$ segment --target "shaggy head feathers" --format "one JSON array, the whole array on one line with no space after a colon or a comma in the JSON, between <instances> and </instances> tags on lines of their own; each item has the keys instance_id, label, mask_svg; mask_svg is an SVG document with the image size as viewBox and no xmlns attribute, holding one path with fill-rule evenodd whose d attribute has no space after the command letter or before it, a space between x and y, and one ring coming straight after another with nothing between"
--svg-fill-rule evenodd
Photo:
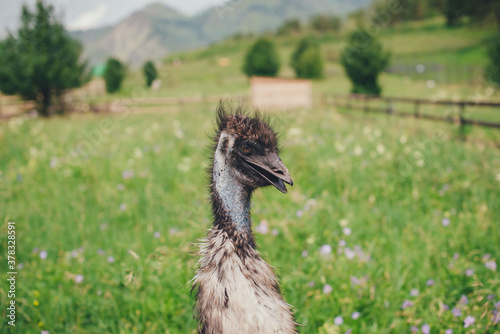
<instances>
[{"instance_id":1,"label":"shaggy head feathers","mask_svg":"<svg viewBox=\"0 0 500 334\"><path fill-rule=\"evenodd\" d=\"M244 140L259 141L264 146L268 148L274 148L278 153L281 149L279 143L279 136L273 125L270 122L269 118L263 115L257 111L252 115L245 111L241 105L235 107L229 104L226 104L221 101L217 107L216 124L216 134L214 140L216 146L221 133L225 131L230 134L235 135L240 139Z\"/></svg>"}]
</instances>

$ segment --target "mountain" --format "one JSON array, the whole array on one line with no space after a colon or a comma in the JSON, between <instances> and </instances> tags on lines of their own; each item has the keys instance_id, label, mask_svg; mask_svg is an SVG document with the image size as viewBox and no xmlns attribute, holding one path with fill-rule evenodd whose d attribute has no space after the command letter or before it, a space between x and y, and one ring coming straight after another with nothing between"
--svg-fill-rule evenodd
<instances>
[{"instance_id":1,"label":"mountain","mask_svg":"<svg viewBox=\"0 0 500 334\"><path fill-rule=\"evenodd\" d=\"M139 66L148 59L159 59L171 52L184 50L203 46L239 32L250 32L257 33L277 27L287 19L296 18L305 19L316 13L334 13L338 15L344 15L348 12L369 4L372 0L355 0L350 2L338 0L232 0L211 8L195 16L188 17L163 4L153 4L135 13L113 26L94 30L71 32L72 36L80 40L84 46L85 54L89 59L91 64L102 62L108 57L112 55L133 66Z\"/></svg>"},{"instance_id":2,"label":"mountain","mask_svg":"<svg viewBox=\"0 0 500 334\"><path fill-rule=\"evenodd\" d=\"M170 52L195 47L202 44L194 32L190 18L186 17L175 10L162 4L154 4L134 13L114 26L93 30L74 32L70 34L81 41L84 47L84 53L92 64L102 62L111 55L116 57L134 66L141 65L146 59L158 59Z\"/></svg>"},{"instance_id":3,"label":"mountain","mask_svg":"<svg viewBox=\"0 0 500 334\"><path fill-rule=\"evenodd\" d=\"M267 30L274 29L281 25L285 20L292 18L298 18L302 20L306 20L311 16L319 13L326 14L345 15L349 12L371 3L371 0L356 0L352 1L330 0L234 0L226 2L225 6L217 6L207 10L196 17L194 21L202 35L203 40L210 42L218 40L238 32L261 32Z\"/></svg>"}]
</instances>

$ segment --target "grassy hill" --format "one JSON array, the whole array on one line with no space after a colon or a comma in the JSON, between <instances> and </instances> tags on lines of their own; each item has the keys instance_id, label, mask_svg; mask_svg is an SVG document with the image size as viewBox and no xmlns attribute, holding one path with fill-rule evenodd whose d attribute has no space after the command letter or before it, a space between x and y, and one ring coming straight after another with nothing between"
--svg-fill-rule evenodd
<instances>
[{"instance_id":1,"label":"grassy hill","mask_svg":"<svg viewBox=\"0 0 500 334\"><path fill-rule=\"evenodd\" d=\"M465 99L474 97L479 86L483 92L488 88L481 84L483 69L488 60L484 41L496 32L494 28L470 26L452 29L444 27L444 18L438 18L399 25L393 28L383 29L379 36L385 47L391 50L393 66L404 65L407 69L407 73L385 73L380 77L384 95L426 98L436 97ZM183 96L237 94L249 94L249 83L241 70L243 58L255 38L241 37L231 38L203 49L173 54L166 59L159 70L163 85L160 90L144 92L144 96ZM353 26L348 24L341 34L328 34L318 37L321 41L323 54L326 60L325 78L314 82L314 92L349 93L350 84L339 62L342 43ZM289 64L291 55L298 41L298 36L273 37L277 44L282 64L279 76L292 78L294 74ZM120 96L130 96L131 90L137 89L142 80L140 71L131 71ZM427 64L427 71L420 74L415 71L416 64ZM229 58L230 65L222 68L217 62L222 58ZM428 88L427 82L430 78L437 83L434 88ZM495 90L488 99L499 99L500 95ZM183 63L179 66L174 65L175 58ZM462 74L469 69L466 75Z\"/></svg>"}]
</instances>

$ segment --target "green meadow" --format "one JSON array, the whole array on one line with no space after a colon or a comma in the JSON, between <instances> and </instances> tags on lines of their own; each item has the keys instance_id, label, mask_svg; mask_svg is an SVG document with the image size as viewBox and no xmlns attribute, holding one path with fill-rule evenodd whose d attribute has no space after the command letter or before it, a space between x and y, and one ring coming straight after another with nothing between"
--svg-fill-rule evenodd
<instances>
[{"instance_id":1,"label":"green meadow","mask_svg":"<svg viewBox=\"0 0 500 334\"><path fill-rule=\"evenodd\" d=\"M500 333L500 246L500 130L467 127L467 140L463 142L456 124L367 114L316 103L314 108L268 112L280 131L284 149L281 156L295 182L286 196L273 188L260 189L254 193L252 215L259 250L279 275L284 296L293 307L301 333L410 333L415 331L437 333ZM0 123L0 260L3 274L6 266L8 222L16 222L17 283L16 287L17 325L13 328L6 326L7 284L0 285L2 333L196 333L190 282L196 270L198 243L211 224L206 171L216 103L164 107L140 105L136 97L193 96L248 94L250 86L240 70L242 54L251 41L230 40L203 50L176 55L166 60L159 72L164 86L158 91L144 91L140 72L131 70L122 92L99 99L112 101L120 99L130 106L115 114L83 114L45 119L18 117ZM431 21L424 27L401 26L399 32L385 31L381 37L384 43L395 46L394 55L402 59L419 47L403 43L405 36L416 39L423 49L419 56L468 62L470 58L457 56L457 49L472 47L472 55L480 65L486 61L477 36L488 36L489 30L457 31L434 27ZM385 73L380 80L388 96L469 98L480 92L490 100L500 97L495 89L481 84L439 84L430 89L424 80ZM314 83L314 92L348 93L350 86L334 56L327 64L326 78ZM283 62L288 59L294 45L283 38L281 51ZM334 36L324 43L324 50L336 50L340 39ZM230 58L230 66L218 67L218 58ZM281 76L293 76L289 66L283 66ZM491 110L484 118L493 120L499 110ZM183 60L180 66L171 65L174 58Z\"/></svg>"}]
</instances>

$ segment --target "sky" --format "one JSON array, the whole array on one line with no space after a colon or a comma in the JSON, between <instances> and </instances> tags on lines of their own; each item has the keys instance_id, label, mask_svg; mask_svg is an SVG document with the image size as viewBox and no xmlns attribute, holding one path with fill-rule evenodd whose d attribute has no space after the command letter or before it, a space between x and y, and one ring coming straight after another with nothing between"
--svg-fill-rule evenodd
<instances>
[{"instance_id":1,"label":"sky","mask_svg":"<svg viewBox=\"0 0 500 334\"><path fill-rule=\"evenodd\" d=\"M57 13L61 14L64 22L68 30L85 30L103 27L115 23L128 16L133 12L141 9L152 3L163 3L170 6L187 15L193 15L210 7L219 6L230 0L145 0L141 1L135 0L44 0L54 5ZM13 29L18 25L19 21L21 6L25 3L32 6L37 0L0 0L0 38L6 28Z\"/></svg>"}]
</instances>

